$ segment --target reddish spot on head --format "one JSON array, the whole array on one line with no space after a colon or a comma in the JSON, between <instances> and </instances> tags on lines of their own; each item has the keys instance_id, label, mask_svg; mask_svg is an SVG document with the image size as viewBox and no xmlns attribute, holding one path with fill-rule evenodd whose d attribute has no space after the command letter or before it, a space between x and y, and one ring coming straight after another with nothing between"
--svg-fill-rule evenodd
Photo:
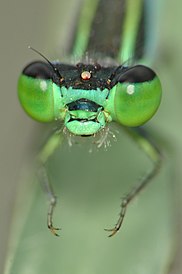
<instances>
[{"instance_id":1,"label":"reddish spot on head","mask_svg":"<svg viewBox=\"0 0 182 274\"><path fill-rule=\"evenodd\" d=\"M81 74L82 81L83 80L89 80L91 77L91 73L88 71L83 71Z\"/></svg>"}]
</instances>

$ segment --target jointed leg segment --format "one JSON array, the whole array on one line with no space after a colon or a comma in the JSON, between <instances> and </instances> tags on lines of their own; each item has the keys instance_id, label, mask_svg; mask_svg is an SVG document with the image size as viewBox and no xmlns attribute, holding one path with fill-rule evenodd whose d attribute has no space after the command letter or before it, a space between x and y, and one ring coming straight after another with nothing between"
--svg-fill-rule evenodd
<instances>
[{"instance_id":1,"label":"jointed leg segment","mask_svg":"<svg viewBox=\"0 0 182 274\"><path fill-rule=\"evenodd\" d=\"M45 165L47 161L57 147L61 144L63 137L59 134L57 132L52 135L44 146L40 153L39 152L38 159L39 165L38 176L42 184L43 188L47 194L49 198L49 206L47 216L47 225L50 230L55 236L59 236L60 235L56 232L61 229L59 228L55 228L53 225L53 215L54 209L56 205L56 197L51 186L49 178L46 170Z\"/></svg>"},{"instance_id":2,"label":"jointed leg segment","mask_svg":"<svg viewBox=\"0 0 182 274\"><path fill-rule=\"evenodd\" d=\"M152 170L142 179L141 179L136 187L123 198L121 205L121 209L119 218L114 228L110 229L104 229L112 233L108 236L110 237L116 234L119 230L123 222L127 207L132 200L141 192L155 176L158 172L161 166L162 160L162 156L159 150L150 142L148 138L144 137L143 135L136 131L129 129L127 129L127 133L129 134L145 153L150 159L154 165Z\"/></svg>"}]
</instances>

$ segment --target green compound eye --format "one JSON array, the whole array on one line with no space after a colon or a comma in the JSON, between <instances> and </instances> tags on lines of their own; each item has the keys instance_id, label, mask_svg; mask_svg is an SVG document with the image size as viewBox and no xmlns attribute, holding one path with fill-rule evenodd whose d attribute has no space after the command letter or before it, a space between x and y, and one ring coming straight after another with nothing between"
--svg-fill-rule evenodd
<instances>
[{"instance_id":1,"label":"green compound eye","mask_svg":"<svg viewBox=\"0 0 182 274\"><path fill-rule=\"evenodd\" d=\"M139 126L143 124L149 120L153 116L157 110L160 104L161 98L161 84L159 79L155 73L150 68L140 65L138 65L128 69L120 75L116 75L114 81L116 81L115 87L115 97L114 101L115 109L115 120L120 123L126 126Z\"/></svg>"},{"instance_id":2,"label":"green compound eye","mask_svg":"<svg viewBox=\"0 0 182 274\"><path fill-rule=\"evenodd\" d=\"M18 94L21 104L26 112L34 119L41 122L49 122L54 120L59 114L60 92L60 88L54 83L53 83L51 78L53 74L53 71L49 64L39 61L30 64L26 66L19 78L18 85Z\"/></svg>"}]
</instances>

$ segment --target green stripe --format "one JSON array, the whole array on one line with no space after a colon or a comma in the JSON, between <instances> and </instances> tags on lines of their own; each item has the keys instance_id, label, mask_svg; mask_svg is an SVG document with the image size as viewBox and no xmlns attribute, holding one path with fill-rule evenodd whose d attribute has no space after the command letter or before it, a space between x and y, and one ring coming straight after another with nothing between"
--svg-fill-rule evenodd
<instances>
[{"instance_id":1,"label":"green stripe","mask_svg":"<svg viewBox=\"0 0 182 274\"><path fill-rule=\"evenodd\" d=\"M87 48L88 41L91 29L92 22L96 11L99 0L95 0L89 1L91 0L85 0L83 4L83 7L81 11L80 18L78 24L76 38L74 44L73 50L72 51L72 55L79 58L83 56Z\"/></svg>"},{"instance_id":2,"label":"green stripe","mask_svg":"<svg viewBox=\"0 0 182 274\"><path fill-rule=\"evenodd\" d=\"M126 13L125 17L124 24L122 27L123 31L121 41L121 47L119 51L118 59L120 63L128 62L134 55L135 46L137 37L137 34L139 30L140 21L142 13L143 7L143 0L130 0L126 1Z\"/></svg>"}]
</instances>

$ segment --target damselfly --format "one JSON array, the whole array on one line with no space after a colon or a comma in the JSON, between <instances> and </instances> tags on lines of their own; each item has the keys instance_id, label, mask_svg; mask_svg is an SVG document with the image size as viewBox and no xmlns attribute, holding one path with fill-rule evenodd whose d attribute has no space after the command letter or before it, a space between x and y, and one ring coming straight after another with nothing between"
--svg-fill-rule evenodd
<instances>
[{"instance_id":1,"label":"damselfly","mask_svg":"<svg viewBox=\"0 0 182 274\"><path fill-rule=\"evenodd\" d=\"M130 0L102 1L85 1L77 29L80 33L75 33L74 44L72 54L80 56L81 61L75 65L58 62L52 62L38 52L46 60L34 62L25 67L19 79L18 86L18 93L21 104L27 113L37 121L44 122L60 121L63 125L62 129L58 128L45 145L39 155L40 168L39 175L44 184L50 197L50 203L47 220L48 227L54 235L58 236L57 232L58 228L54 228L52 220L56 199L49 182L45 164L52 153L60 144L64 132L71 139L72 135L81 136L101 136L97 141L98 148L107 142L110 122L115 122L122 126L152 161L153 167L123 199L121 205L120 217L114 227L106 230L110 232L110 236L114 235L120 228L128 205L150 181L157 173L161 164L161 154L148 138L139 131L131 128L140 126L147 122L155 113L159 106L161 98L161 86L159 78L152 69L142 64L146 58L147 52L146 44L147 36L145 28L147 24L146 8L148 2L140 0L134 1ZM93 55L93 51L97 52L93 59L83 57ZM110 21L111 15L118 19ZM111 61L114 57L119 65ZM109 17L108 10L112 13Z\"/></svg>"},{"instance_id":2,"label":"damselfly","mask_svg":"<svg viewBox=\"0 0 182 274\"><path fill-rule=\"evenodd\" d=\"M56 141L55 150L44 165L60 201L54 211L54 224L59 224L62 229L59 240L45 229L44 221L46 210L44 203L44 197L37 179L30 176L30 180L25 176L20 178L20 186L17 191L18 195L14 217L9 235L9 250L6 262L6 274L15 273L21 274L28 273L40 274L61 273L116 274L120 273L133 274L152 273L161 274L166 273L174 254L173 250L175 233L173 228L174 218L171 191L174 187L174 183L170 186L170 165L166 158L163 167L158 175L142 194L127 207L127 212L120 233L108 240L102 229L111 225L116 221L120 203L120 198L138 184L135 180L142 174L154 167L150 160L131 139L143 140L140 144L144 144L145 137L140 130L128 128L115 122L107 122L105 131L101 129L95 136L85 137L75 137L66 129L62 135L61 125L58 134L50 140ZM26 29L30 25L39 21L52 24L51 32L44 26L48 41L47 45L39 45L34 42L32 36L38 37L36 29L29 36L29 40L24 36L25 45L29 43L47 56L59 57L63 64L62 58L67 55L58 46L59 53L55 54L54 32L59 33L61 25L67 34L69 31L69 23L76 18L80 20L79 26L70 33L76 43L69 51L75 52L72 61L73 67L79 62L93 65L111 67L115 68L123 64L123 69L128 66L147 65L142 57L144 48L141 39L144 33L138 23L134 21L134 26L140 28L139 33L135 28L133 32L140 34L131 45L137 44L127 56L118 57L119 48L123 48L125 43L119 36L125 37L123 30L128 30L131 25L126 23L125 19L128 18L128 22L133 22L135 15L142 11L138 1L131 1L134 8L130 17L126 8L130 1L104 1L99 15L95 18L94 14L98 14L97 8L101 5L101 1L69 1L54 1L50 3L51 10L46 1L41 5L32 5L30 12L31 21L22 19ZM165 131L165 135L171 138L173 133L180 135L179 131L175 132L174 127L169 126L168 112L172 106L171 101L165 114L160 110L153 120L147 124L150 133L152 133L160 143L157 132L163 133L165 121L170 129ZM77 109L68 110L74 114L83 114L87 107L93 111L100 102L92 103L87 99L68 106ZM165 94L163 104L170 89L171 98L175 98L172 80L165 88L165 80L163 76L163 70L168 70L168 66L162 67L155 62L154 67L162 79ZM98 36L94 35L96 41L88 39L92 26L92 22L97 22L95 29L99 31ZM49 141L37 158L46 159L51 147ZM51 80L41 79L41 87L52 86L59 89ZM80 81L87 83L82 77L92 79L94 74L87 70L85 74L79 76ZM41 126L41 138L33 137L37 144L45 137ZM102 148L111 138L111 146L106 151ZM39 83L34 79L27 76L27 83ZM43 67L54 74L54 70L50 70L49 64L43 63ZM153 60L151 48L146 54L146 59L151 56ZM85 16L78 13L78 7L83 8ZM147 138L145 148L153 148ZM152 14L152 9L148 9L147 22ZM152 27L157 20L154 15L152 23L147 27ZM87 43L82 42L81 33L84 33ZM62 35L57 35L55 39L60 39L65 41ZM107 47L107 43L112 43L112 33L114 37L114 43ZM85 59L81 57L83 52L88 52ZM154 1L146 1L147 4L154 4ZM129 87L129 93L133 93L133 88ZM118 107L114 99L114 110ZM87 153L91 145L93 152ZM56 146L60 139L61 148ZM31 53L34 57L35 52L28 52L29 56ZM117 142L112 139L116 134ZM67 140L69 144L75 143L70 149ZM121 7L125 7L121 15ZM20 140L27 137L21 135ZM109 19L107 24L103 19ZM153 47L151 39L149 45ZM128 138L133 131L132 138ZM118 85L115 91L119 92ZM42 32L37 32L40 37ZM124 21L126 26L122 28ZM40 173L44 173L44 167ZM99 45L97 41L104 44ZM26 47L24 51L27 56ZM119 133L115 132L120 128ZM25 155L30 156L31 152ZM75 2L75 6L70 5ZM45 16L46 11L49 16ZM113 26L111 31L109 26ZM23 116L27 122L27 117ZM156 153L154 148L154 158ZM15 154L17 150L12 150ZM51 192L47 192L52 196Z\"/></svg>"}]
</instances>

